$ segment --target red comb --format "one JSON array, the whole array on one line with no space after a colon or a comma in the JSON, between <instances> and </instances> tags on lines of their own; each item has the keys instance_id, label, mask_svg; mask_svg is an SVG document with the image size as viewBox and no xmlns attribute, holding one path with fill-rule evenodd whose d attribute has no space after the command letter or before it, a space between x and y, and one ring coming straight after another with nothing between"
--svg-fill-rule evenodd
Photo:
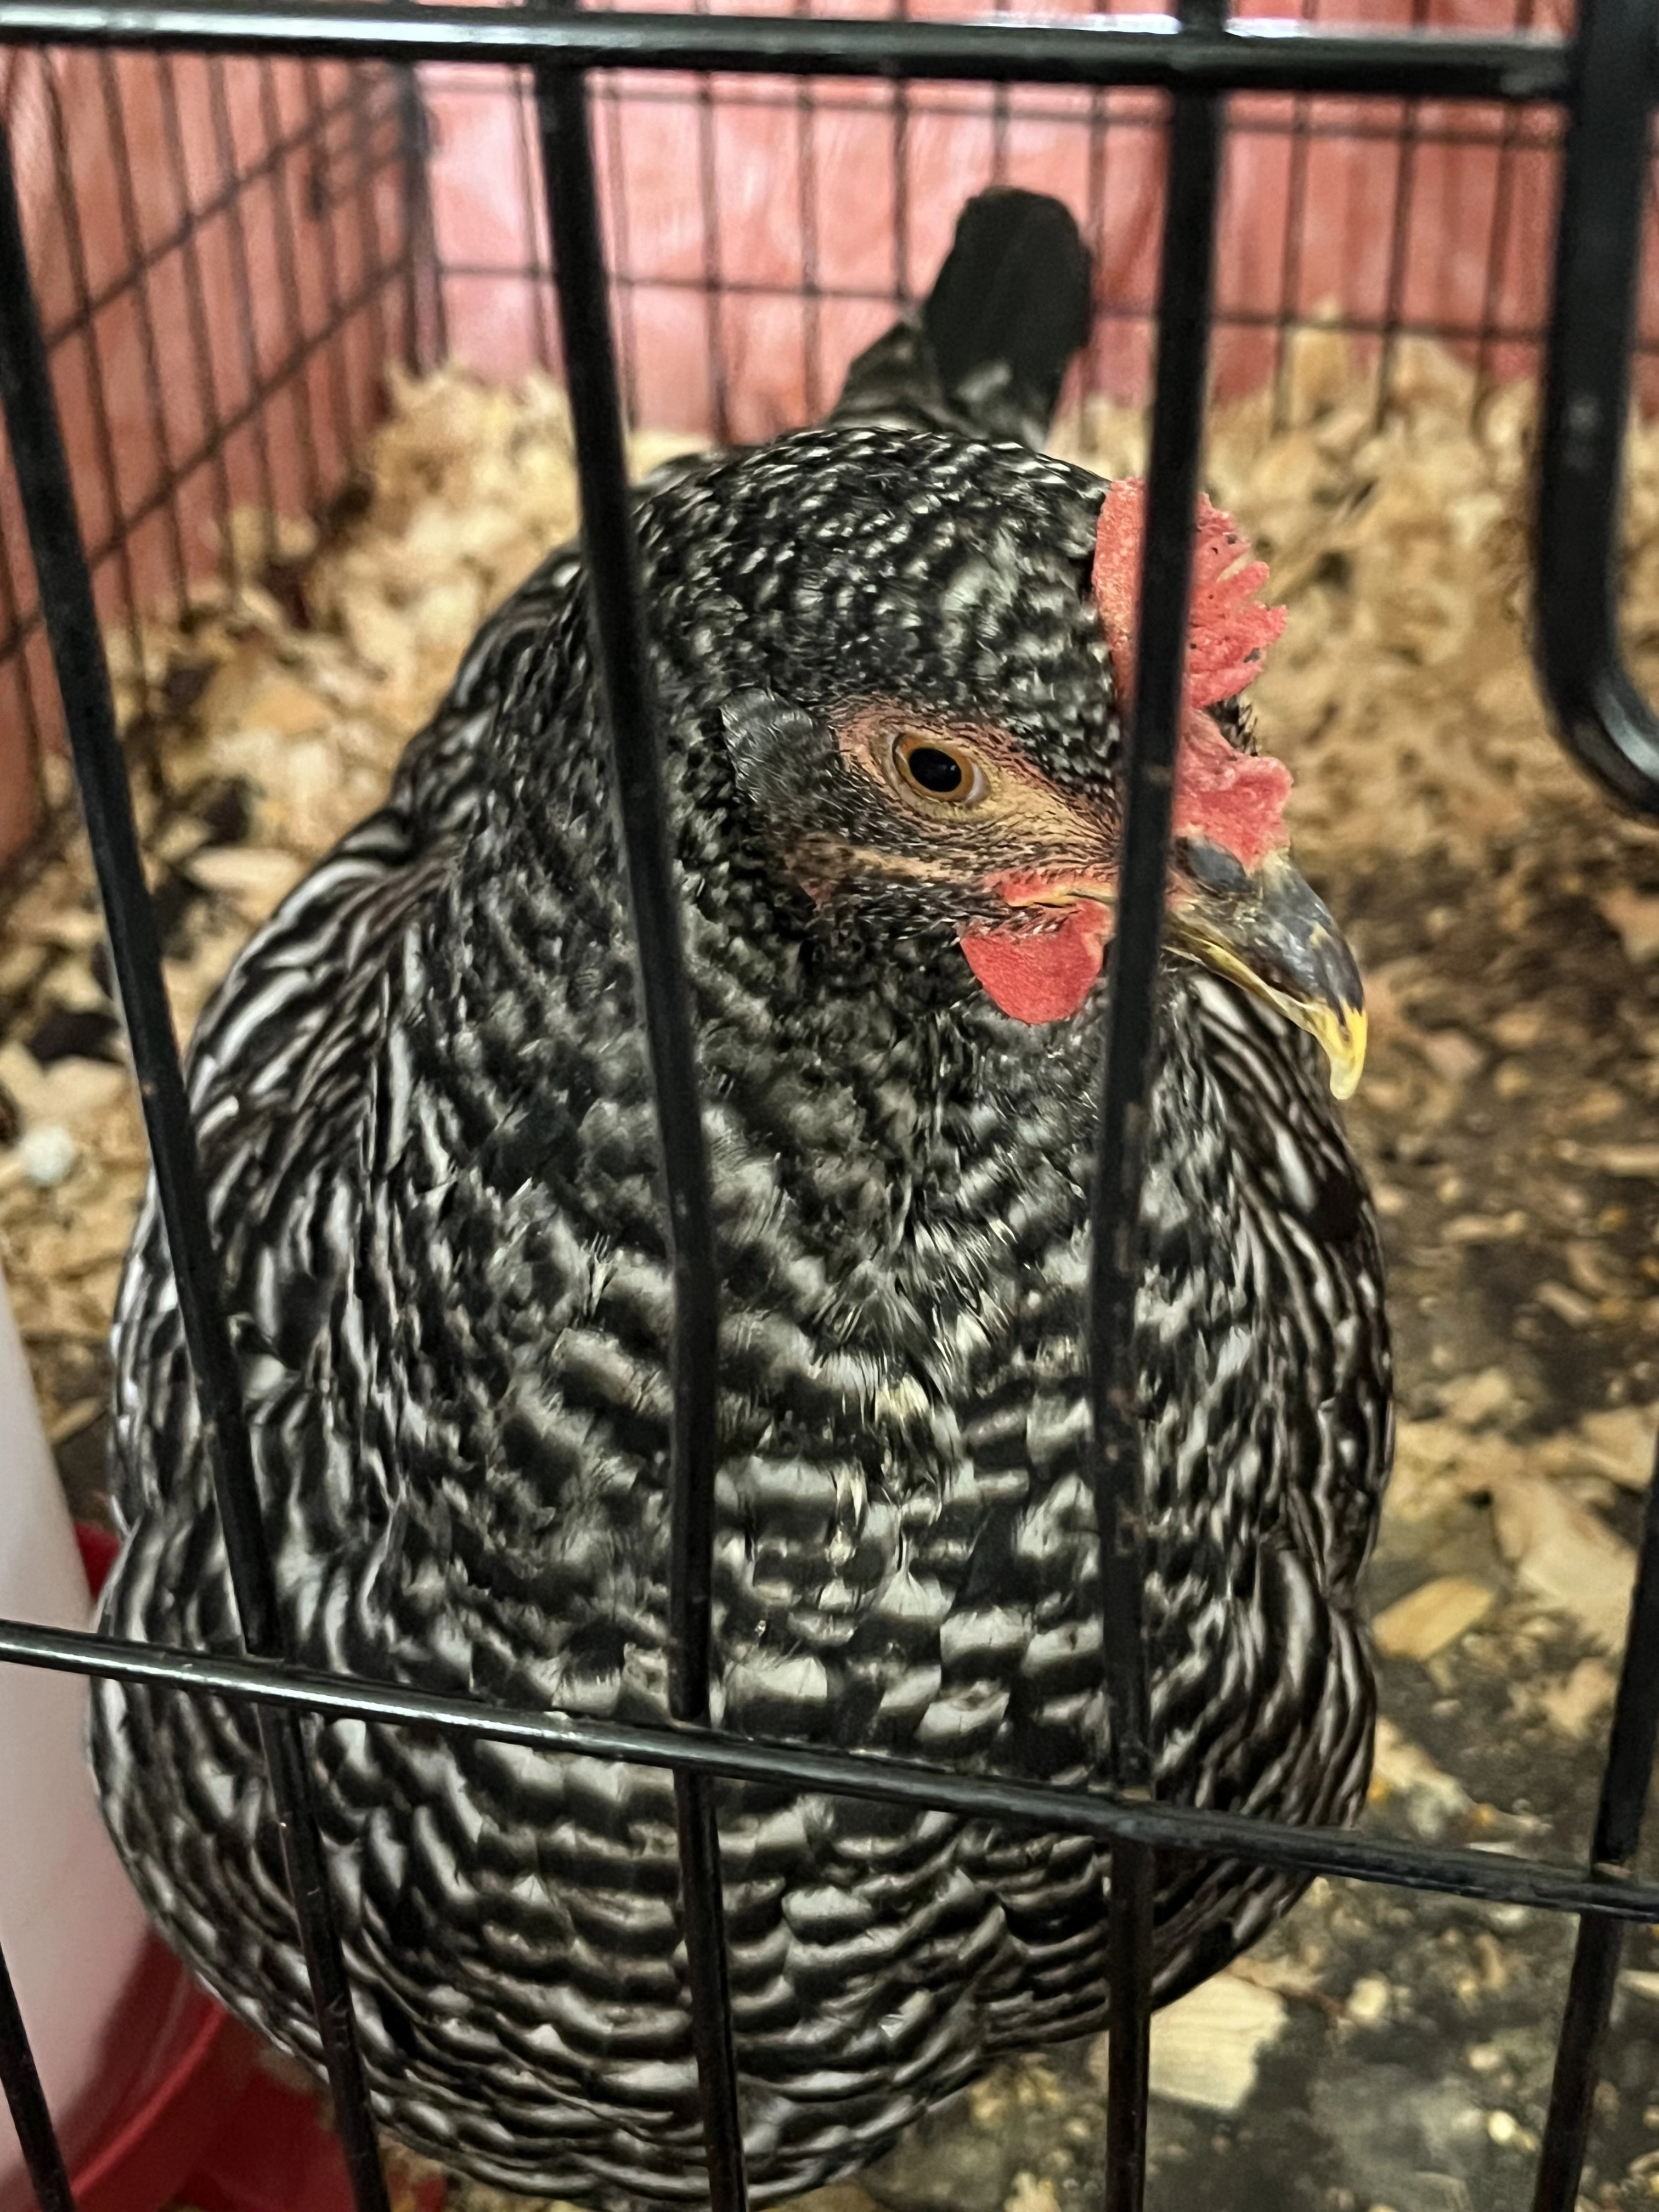
<instances>
[{"instance_id":1,"label":"red comb","mask_svg":"<svg viewBox=\"0 0 1659 2212\"><path fill-rule=\"evenodd\" d=\"M1207 709L1237 696L1253 679L1264 651L1284 630L1285 611L1255 599L1268 575L1231 520L1200 497L1173 813L1175 835L1217 843L1251 869L1288 841L1282 817L1291 786L1289 772L1276 760L1247 751L1229 737ZM1007 921L963 928L958 941L981 985L1003 1012L1024 1023L1044 1024L1066 1018L1081 1007L1099 973L1111 920L1102 906L1080 901L1054 919L1018 910L1042 879L1008 876L994 880L1011 904ZM1091 581L1124 709L1133 702L1135 677L1136 612L1145 523L1146 485L1141 479L1123 479L1109 484L1099 518Z\"/></svg>"},{"instance_id":2,"label":"red comb","mask_svg":"<svg viewBox=\"0 0 1659 2212\"><path fill-rule=\"evenodd\" d=\"M1253 680L1267 647L1278 640L1285 627L1286 610L1283 605L1264 605L1255 598L1268 580L1267 563L1251 556L1249 545L1232 521L1200 495L1198 537L1194 554L1185 705L1204 708L1236 697Z\"/></svg>"},{"instance_id":3,"label":"red comb","mask_svg":"<svg viewBox=\"0 0 1659 2212\"><path fill-rule=\"evenodd\" d=\"M1260 604L1255 596L1267 580L1267 565L1255 558L1234 521L1200 495L1194 552L1182 710L1209 708L1237 696L1254 678L1266 648L1283 633L1285 609ZM1136 615L1145 525L1146 483L1132 477L1110 483L1101 509L1093 572L1095 594L1124 703L1133 702L1135 678Z\"/></svg>"},{"instance_id":4,"label":"red comb","mask_svg":"<svg viewBox=\"0 0 1659 2212\"><path fill-rule=\"evenodd\" d=\"M1269 574L1231 520L1200 495L1198 507L1173 825L1177 836L1199 836L1218 844L1251 868L1288 840L1282 817L1291 787L1290 773L1277 760L1241 750L1206 710L1237 696L1255 678L1265 650L1284 630L1285 610L1260 604L1256 598ZM1136 615L1145 526L1146 486L1142 479L1121 479L1110 483L1101 510L1093 573L1093 587L1125 711L1133 704L1136 672Z\"/></svg>"}]
</instances>

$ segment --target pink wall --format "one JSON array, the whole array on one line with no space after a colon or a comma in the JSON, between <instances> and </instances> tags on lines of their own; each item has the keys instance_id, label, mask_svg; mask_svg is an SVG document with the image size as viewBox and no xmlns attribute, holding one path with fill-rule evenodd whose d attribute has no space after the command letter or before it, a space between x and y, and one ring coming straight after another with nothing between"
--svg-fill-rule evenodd
<instances>
[{"instance_id":1,"label":"pink wall","mask_svg":"<svg viewBox=\"0 0 1659 2212\"><path fill-rule=\"evenodd\" d=\"M401 167L386 82L342 69L60 54L10 56L1 78L82 512L107 618L166 599L220 558L216 519L229 505L309 508L337 486L378 404L380 362L407 346ZM638 420L757 438L799 422L830 398L848 359L889 319L896 286L925 289L963 198L996 175L1060 192L1085 222L1098 252L1100 317L1081 384L1131 400L1146 388L1160 196L1161 106L1154 96L1018 89L999 100L978 88L823 83L632 78L603 85L596 106L625 367ZM1256 99L1233 103L1218 279L1218 390L1247 391L1273 374L1276 320L1333 307L1362 325L1384 318L1396 258L1408 323L1504 332L1484 364L1499 376L1528 368L1547 276L1554 118L1424 108L1403 151L1399 105ZM433 209L451 351L493 378L557 362L549 289L526 272L545 264L528 110L507 74L429 70L422 82L434 125ZM54 715L40 636L19 656L0 655L0 854L13 849L32 818L32 759ZM0 483L0 644L34 601L9 475ZM1528 0L1425 0L1437 24L1506 28ZM1404 22L1415 0L1340 0L1341 20ZM883 12L888 0L840 0L858 12Z\"/></svg>"},{"instance_id":2,"label":"pink wall","mask_svg":"<svg viewBox=\"0 0 1659 2212\"><path fill-rule=\"evenodd\" d=\"M1153 96L1018 88L1000 103L980 88L918 85L903 96L902 137L892 89L838 81L808 88L813 112L804 118L799 88L781 81L720 79L703 105L694 80L633 77L601 96L596 115L622 301L621 330L641 417L671 428L708 428L718 416L721 362L731 434L761 437L799 421L828 398L847 360L891 314L898 209L906 215L905 283L924 289L963 198L995 176L1060 193L1086 222L1099 256L1100 322L1085 380L1121 400L1146 388L1161 186L1161 103ZM1402 315L1415 325L1526 332L1542 315L1553 179L1553 117L1443 106L1419 112L1417 146L1401 156L1400 104L1257 98L1233 103L1219 265L1217 381L1223 396L1253 388L1273 373L1276 338L1262 320L1335 307L1355 322L1381 322L1388 313L1396 203L1403 208ZM487 375L511 375L551 355L545 308L520 272L545 259L522 95L503 77L432 72L425 88L437 131L434 175L440 258L447 267L453 349ZM1516 0L1433 0L1432 21L1445 27L1510 27ZM1409 21L1409 0L1316 1L1310 12L1385 25ZM1511 341L1495 347L1486 365L1498 375L1527 367L1530 349ZM1285 0L1244 0L1243 13L1285 12ZM702 289L711 270L726 289L712 311ZM853 0L847 13L886 13L885 0ZM939 0L920 0L913 13L954 13ZM805 299L809 264L826 298Z\"/></svg>"}]
</instances>

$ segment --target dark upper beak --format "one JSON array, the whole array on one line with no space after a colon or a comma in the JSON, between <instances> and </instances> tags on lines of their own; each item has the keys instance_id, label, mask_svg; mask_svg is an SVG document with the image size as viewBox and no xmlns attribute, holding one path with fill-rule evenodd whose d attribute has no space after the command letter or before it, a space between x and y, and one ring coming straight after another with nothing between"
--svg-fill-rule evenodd
<instances>
[{"instance_id":1,"label":"dark upper beak","mask_svg":"<svg viewBox=\"0 0 1659 2212\"><path fill-rule=\"evenodd\" d=\"M1253 872L1212 848L1191 842L1173 855L1169 927L1170 942L1271 1005L1313 1036L1328 1055L1333 1094L1346 1099L1357 1087L1364 1061L1366 1034L1363 988L1357 965L1330 913L1283 854L1273 854Z\"/></svg>"}]
</instances>

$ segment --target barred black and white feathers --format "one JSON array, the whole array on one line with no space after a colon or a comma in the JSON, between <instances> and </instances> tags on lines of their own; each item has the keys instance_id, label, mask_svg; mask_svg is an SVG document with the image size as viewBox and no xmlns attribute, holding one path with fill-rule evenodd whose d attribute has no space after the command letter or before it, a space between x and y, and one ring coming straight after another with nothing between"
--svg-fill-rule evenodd
<instances>
[{"instance_id":1,"label":"barred black and white feathers","mask_svg":"<svg viewBox=\"0 0 1659 2212\"><path fill-rule=\"evenodd\" d=\"M1000 1012L963 958L962 931L1000 912L967 831L878 789L859 732L891 720L998 782L997 854L1085 814L1107 836L1120 732L1111 663L1087 584L1103 487L1077 469L953 430L843 422L678 472L639 507L683 886L723 1278L715 1715L730 1727L1079 1784L1101 1773L1105 1737L1095 1516L1085 1475L1083 1312L1101 996L1043 1027ZM593 1715L664 1716L669 1307L653 1120L575 558L558 554L488 626L380 812L343 841L250 945L202 1023L190 1075L288 1635L302 1664ZM1300 1821L1351 1818L1368 1770L1372 1690L1355 1595L1389 1456L1389 1365L1372 1217L1308 1039L1266 1006L1188 960L1165 975L1137 1336L1152 1510L1148 1607L1159 1793ZM669 1782L661 1774L334 1721L314 1734L320 1808L379 2116L404 2141L500 2185L607 2208L704 2201ZM995 2054L1103 2021L1103 1858L1091 1845L782 1789L726 1786L719 1806L745 2137L758 2202L854 2168ZM161 1928L232 2008L307 2057L318 2051L252 1726L218 1704L99 1685L93 1749L111 1831ZM103 1613L115 1633L233 1648L234 1620L164 1242L148 1206L118 1301L113 1472L127 1535ZM1250 1941L1296 1890L1287 1876L1171 1864L1159 1900L1158 1981L1167 1996Z\"/></svg>"}]
</instances>

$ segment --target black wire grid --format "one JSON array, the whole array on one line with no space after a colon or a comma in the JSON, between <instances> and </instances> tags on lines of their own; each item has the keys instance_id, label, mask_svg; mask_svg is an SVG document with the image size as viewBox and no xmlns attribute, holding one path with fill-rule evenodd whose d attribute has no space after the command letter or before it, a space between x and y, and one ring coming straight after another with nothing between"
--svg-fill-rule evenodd
<instances>
[{"instance_id":1,"label":"black wire grid","mask_svg":"<svg viewBox=\"0 0 1659 2212\"><path fill-rule=\"evenodd\" d=\"M130 47L94 52L13 47L0 61L0 112L33 88L47 128L13 137L48 356L72 416L72 471L106 632L122 623L117 694L128 729L177 702L140 617L150 607L185 608L212 567L262 580L280 546L245 530L212 557L214 530L240 505L258 519L325 506L371 423L381 362L432 363L487 306L507 372L535 362L562 378L531 69L441 61L414 75L380 63ZM1102 288L1078 392L1145 389L1156 314L1157 203L1150 177L1164 103L1146 85L720 76L656 68L609 76L597 93L594 128L622 382L631 421L699 416L719 437L764 435L816 414L832 393L835 368L904 307L942 248L943 196L919 186L949 137L953 191L1012 179L1060 191L1103 253ZM1334 308L1389 405L1401 341L1432 335L1474 367L1478 393L1534 366L1543 333L1545 274L1533 245L1554 185L1559 106L1257 91L1230 103L1228 145L1252 155L1249 195L1224 188L1216 368L1232 389L1270 383L1289 412L1297 337ZM0 471L0 860L34 818L55 838L69 826L58 702L21 520ZM449 127L507 111L488 243L434 219L428 179L445 180ZM794 173L793 240L774 209L766 250L751 252L730 221L730 150L757 129ZM1354 191L1353 149L1368 155L1358 253L1334 270L1310 246L1310 216ZM683 149L684 192L672 246L639 219L665 132ZM794 403L769 420L747 368L763 351L769 368L798 362ZM1644 400L1659 398L1659 288L1637 337ZM1413 26L1455 21L1459 0L1383 0ZM835 215L850 158L867 216L854 243ZM1555 23L1567 0L1507 0L1515 30ZM664 319L696 343L665 381ZM1345 0L1295 0L1304 27L1340 9ZM1456 252L1440 231L1455 167ZM787 0L809 16L824 0Z\"/></svg>"},{"instance_id":2,"label":"black wire grid","mask_svg":"<svg viewBox=\"0 0 1659 2212\"><path fill-rule=\"evenodd\" d=\"M43 335L59 389L76 396L82 438L75 474L86 550L105 620L125 624L125 662L137 704L158 703L166 670L147 665L138 616L149 605L186 606L219 538L219 568L264 569L278 549L222 531L239 506L258 518L318 511L337 490L372 422L374 382L387 357L417 359L434 349L438 311L429 242L419 101L409 72L265 57L242 64L165 52L65 55L13 49L6 111L33 110L23 175ZM12 801L0 822L0 851L18 842L30 796L42 820L61 811L48 771L62 728L36 584L9 483L0 498L0 775ZM83 206L86 179L107 185L108 204Z\"/></svg>"},{"instance_id":3,"label":"black wire grid","mask_svg":"<svg viewBox=\"0 0 1659 2212\"><path fill-rule=\"evenodd\" d=\"M1154 1851L1180 1851L1578 1914L1534 2212L1573 2212L1625 1923L1659 1921L1659 1887L1629 1873L1659 1733L1659 1480L1649 1492L1625 1659L1589 1863L1582 1869L1158 1804L1152 1798L1139 1619L1145 1510L1128 1351L1155 972L1201 444L1226 97L1237 92L1547 104L1565 115L1559 219L1547 335L1537 510L1536 662L1565 741L1622 800L1659 815L1659 726L1619 656L1613 598L1621 449L1636 348L1637 293L1656 51L1652 0L1587 0L1576 35L1455 35L1228 21L1217 0L1184 0L1179 20L880 20L599 13L293 0L287 6L0 0L0 40L309 66L373 60L406 125L415 64L510 64L529 73L575 437L592 621L611 737L661 1134L675 1297L671 1723L611 1724L305 1673L287 1663L87 556L78 525L8 148L0 160L0 392L206 1427L217 1443L217 1492L248 1656L198 1655L0 1622L0 1659L246 1699L258 1714L358 2212L383 2212L387 2202L314 1818L306 1753L309 1715L352 1715L671 1769L683 1857L683 1905L713 2212L740 2212L745 2202L712 1790L718 1778L781 1783L1088 1836L1110 1846L1111 2032L1105 2203L1135 2212L1143 2192ZM1155 88L1168 97L1166 173L1139 659L1127 791L1121 915L1110 963L1090 1314L1094 1472L1111 1713L1111 1788L1083 1793L758 1741L710 1728L711 1549L719 1286L653 685L623 460L617 360L591 136L589 72L715 70L809 77ZM74 2201L9 1978L0 1963L0 2072L42 2212L70 2212ZM411 282L400 249L378 264L380 280Z\"/></svg>"},{"instance_id":4,"label":"black wire grid","mask_svg":"<svg viewBox=\"0 0 1659 2212\"><path fill-rule=\"evenodd\" d=\"M631 420L656 421L665 398L703 414L719 441L793 428L796 414L772 422L744 374L750 350L797 369L808 417L833 397L833 365L915 299L945 246L939 221L979 185L1018 182L1053 191L1075 205L1101 258L1091 342L1076 387L1082 394L1142 388L1156 312L1158 204L1146 188L1147 155L1164 129L1164 102L1134 88L894 83L683 78L666 70L611 78L598 92L594 125L624 399ZM1255 152L1257 193L1224 192L1212 326L1221 340L1218 368L1232 389L1275 386L1281 419L1289 411L1296 337L1332 313L1376 367L1379 406L1387 408L1400 340L1423 335L1458 349L1475 369L1479 392L1533 367L1543 334L1544 270L1527 251L1554 185L1561 119L1555 110L1256 94L1231 104L1227 143ZM518 203L489 248L438 221L439 276L452 330L466 332L479 297L511 300L515 358L559 372L544 212L532 160L534 95L529 72L434 67L422 79L440 112L438 161L450 112L471 120L510 102L514 173L501 201ZM1353 187L1333 157L1362 145L1376 157L1357 264L1333 273L1307 252L1310 209ZM781 191L759 245L729 220L732 149L760 131L795 176L794 208ZM685 223L668 244L643 234L636 218L665 136L684 160ZM1449 282L1431 165L1462 160L1459 250L1479 276ZM647 331L652 319L701 337L701 371L677 355L672 372L654 374ZM848 162L856 166L865 225L855 246L836 219ZM917 173L939 175L948 142L953 202L918 205ZM1227 282L1247 208L1252 267ZM1413 21L1448 14L1443 0L1405 0ZM1510 0L1514 28L1531 28L1537 0ZM1659 337L1644 323L1637 341L1643 362L1659 356ZM1333 9L1328 0L1298 0L1305 23Z\"/></svg>"}]
</instances>

